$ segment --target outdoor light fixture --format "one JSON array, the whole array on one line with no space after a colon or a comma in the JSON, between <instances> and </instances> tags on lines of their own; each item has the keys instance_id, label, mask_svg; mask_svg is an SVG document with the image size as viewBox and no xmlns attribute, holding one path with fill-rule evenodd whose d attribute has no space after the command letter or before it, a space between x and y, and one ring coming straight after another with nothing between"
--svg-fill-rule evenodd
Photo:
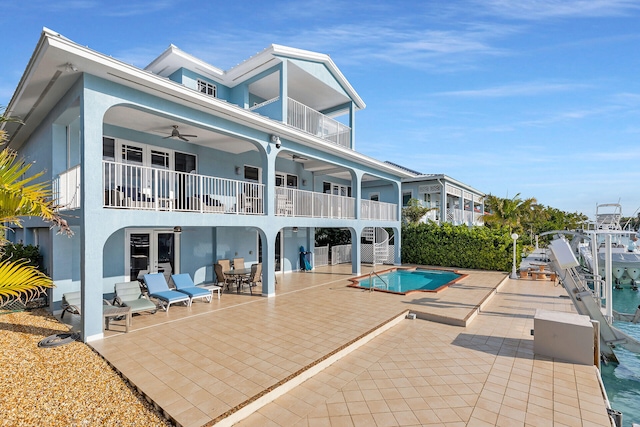
<instances>
[{"instance_id":1,"label":"outdoor light fixture","mask_svg":"<svg viewBox=\"0 0 640 427\"><path fill-rule=\"evenodd\" d=\"M511 234L511 236L513 240L513 260L512 271L510 277L512 279L517 279L516 266L516 242L519 236L515 233Z\"/></svg>"},{"instance_id":2,"label":"outdoor light fixture","mask_svg":"<svg viewBox=\"0 0 640 427\"><path fill-rule=\"evenodd\" d=\"M292 231L295 233L299 232L298 231L298 227L293 227Z\"/></svg>"},{"instance_id":3,"label":"outdoor light fixture","mask_svg":"<svg viewBox=\"0 0 640 427\"><path fill-rule=\"evenodd\" d=\"M180 226L175 226L173 229L174 233L181 233L182 231L182 227Z\"/></svg>"},{"instance_id":4,"label":"outdoor light fixture","mask_svg":"<svg viewBox=\"0 0 640 427\"><path fill-rule=\"evenodd\" d=\"M235 169L235 173L236 175L240 175L241 168L238 166L236 166Z\"/></svg>"},{"instance_id":5,"label":"outdoor light fixture","mask_svg":"<svg viewBox=\"0 0 640 427\"><path fill-rule=\"evenodd\" d=\"M276 148L278 148L278 150L281 146L281 141L279 136L275 135L271 135L271 142L275 144Z\"/></svg>"}]
</instances>

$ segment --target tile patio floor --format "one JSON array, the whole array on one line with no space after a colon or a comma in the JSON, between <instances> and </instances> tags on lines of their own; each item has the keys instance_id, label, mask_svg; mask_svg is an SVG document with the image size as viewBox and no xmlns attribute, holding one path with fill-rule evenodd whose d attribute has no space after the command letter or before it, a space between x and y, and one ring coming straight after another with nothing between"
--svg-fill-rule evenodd
<instances>
[{"instance_id":1,"label":"tile patio floor","mask_svg":"<svg viewBox=\"0 0 640 427\"><path fill-rule=\"evenodd\" d=\"M108 332L107 338L90 344L108 361L181 426L228 425L262 399L268 391L338 351L380 325L404 316L407 310L459 322L473 320L466 328L421 320L398 319L397 324L281 396L239 421L238 426L389 426L402 425L475 426L549 426L609 426L596 369L533 356L533 314L536 308L573 312L569 299L559 297L565 290L548 282L507 279L475 319L469 314L503 282L504 273L469 271L469 276L443 292L436 294L393 295L347 288L350 266L318 268L311 273L292 273L279 277L274 299L227 292L210 304L197 301L189 308L173 305L169 313L135 316L131 333Z\"/></svg>"}]
</instances>

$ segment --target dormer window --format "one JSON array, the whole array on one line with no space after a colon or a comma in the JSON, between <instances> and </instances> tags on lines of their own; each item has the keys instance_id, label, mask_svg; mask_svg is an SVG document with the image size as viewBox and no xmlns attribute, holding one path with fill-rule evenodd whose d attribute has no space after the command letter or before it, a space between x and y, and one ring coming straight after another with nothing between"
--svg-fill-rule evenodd
<instances>
[{"instance_id":1,"label":"dormer window","mask_svg":"<svg viewBox=\"0 0 640 427\"><path fill-rule=\"evenodd\" d=\"M197 80L198 88L200 92L212 97L217 97L217 87L214 85L208 82L199 79Z\"/></svg>"}]
</instances>

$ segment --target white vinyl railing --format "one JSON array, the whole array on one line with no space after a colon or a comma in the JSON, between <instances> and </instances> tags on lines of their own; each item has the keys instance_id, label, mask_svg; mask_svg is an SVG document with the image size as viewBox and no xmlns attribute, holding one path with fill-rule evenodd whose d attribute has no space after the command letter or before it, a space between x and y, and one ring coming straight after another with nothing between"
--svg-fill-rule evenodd
<instances>
[{"instance_id":1,"label":"white vinyl railing","mask_svg":"<svg viewBox=\"0 0 640 427\"><path fill-rule=\"evenodd\" d=\"M355 218L355 199L350 197L300 190L291 188L277 187L275 191L274 204L275 202L275 215L280 216L304 217L319 218L330 218L351 219Z\"/></svg>"},{"instance_id":2,"label":"white vinyl railing","mask_svg":"<svg viewBox=\"0 0 640 427\"><path fill-rule=\"evenodd\" d=\"M313 266L315 267L324 266L328 265L329 246L328 245L324 247L314 247Z\"/></svg>"},{"instance_id":3,"label":"white vinyl railing","mask_svg":"<svg viewBox=\"0 0 640 427\"><path fill-rule=\"evenodd\" d=\"M52 193L55 199L58 210L68 210L80 208L80 184L81 180L80 173L80 165L77 165L61 173L57 178L53 180L52 187Z\"/></svg>"},{"instance_id":4,"label":"white vinyl railing","mask_svg":"<svg viewBox=\"0 0 640 427\"><path fill-rule=\"evenodd\" d=\"M263 202L264 185L256 183L221 178L107 161L103 161L104 206L109 207L160 210L247 214L264 214Z\"/></svg>"},{"instance_id":5,"label":"white vinyl railing","mask_svg":"<svg viewBox=\"0 0 640 427\"><path fill-rule=\"evenodd\" d=\"M295 127L308 133L315 135L344 147L351 148L351 128L293 99L288 98L287 111L287 124Z\"/></svg>"},{"instance_id":6,"label":"white vinyl railing","mask_svg":"<svg viewBox=\"0 0 640 427\"><path fill-rule=\"evenodd\" d=\"M455 225L461 225L463 224L468 226L477 225L483 225L482 214L478 212L474 212L460 209L453 208L449 208L447 211L446 218L447 222L451 223Z\"/></svg>"},{"instance_id":7,"label":"white vinyl railing","mask_svg":"<svg viewBox=\"0 0 640 427\"><path fill-rule=\"evenodd\" d=\"M331 265L335 265L345 263L351 263L352 259L352 244L346 245L338 245L331 247Z\"/></svg>"},{"instance_id":8,"label":"white vinyl railing","mask_svg":"<svg viewBox=\"0 0 640 427\"><path fill-rule=\"evenodd\" d=\"M376 220L396 221L398 217L397 214L397 204L388 203L369 200L361 200L361 219Z\"/></svg>"}]
</instances>

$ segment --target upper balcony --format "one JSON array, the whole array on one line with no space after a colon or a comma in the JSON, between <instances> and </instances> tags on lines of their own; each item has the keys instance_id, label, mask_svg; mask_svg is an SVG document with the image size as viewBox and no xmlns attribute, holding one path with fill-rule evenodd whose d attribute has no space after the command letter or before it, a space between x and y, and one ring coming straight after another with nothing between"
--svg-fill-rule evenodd
<instances>
[{"instance_id":1,"label":"upper balcony","mask_svg":"<svg viewBox=\"0 0 640 427\"><path fill-rule=\"evenodd\" d=\"M340 146L351 148L351 128L291 98L287 98L287 116L286 123L309 134L316 136ZM270 117L278 117L281 109L280 97L275 97L254 106L249 109L252 111Z\"/></svg>"}]
</instances>

